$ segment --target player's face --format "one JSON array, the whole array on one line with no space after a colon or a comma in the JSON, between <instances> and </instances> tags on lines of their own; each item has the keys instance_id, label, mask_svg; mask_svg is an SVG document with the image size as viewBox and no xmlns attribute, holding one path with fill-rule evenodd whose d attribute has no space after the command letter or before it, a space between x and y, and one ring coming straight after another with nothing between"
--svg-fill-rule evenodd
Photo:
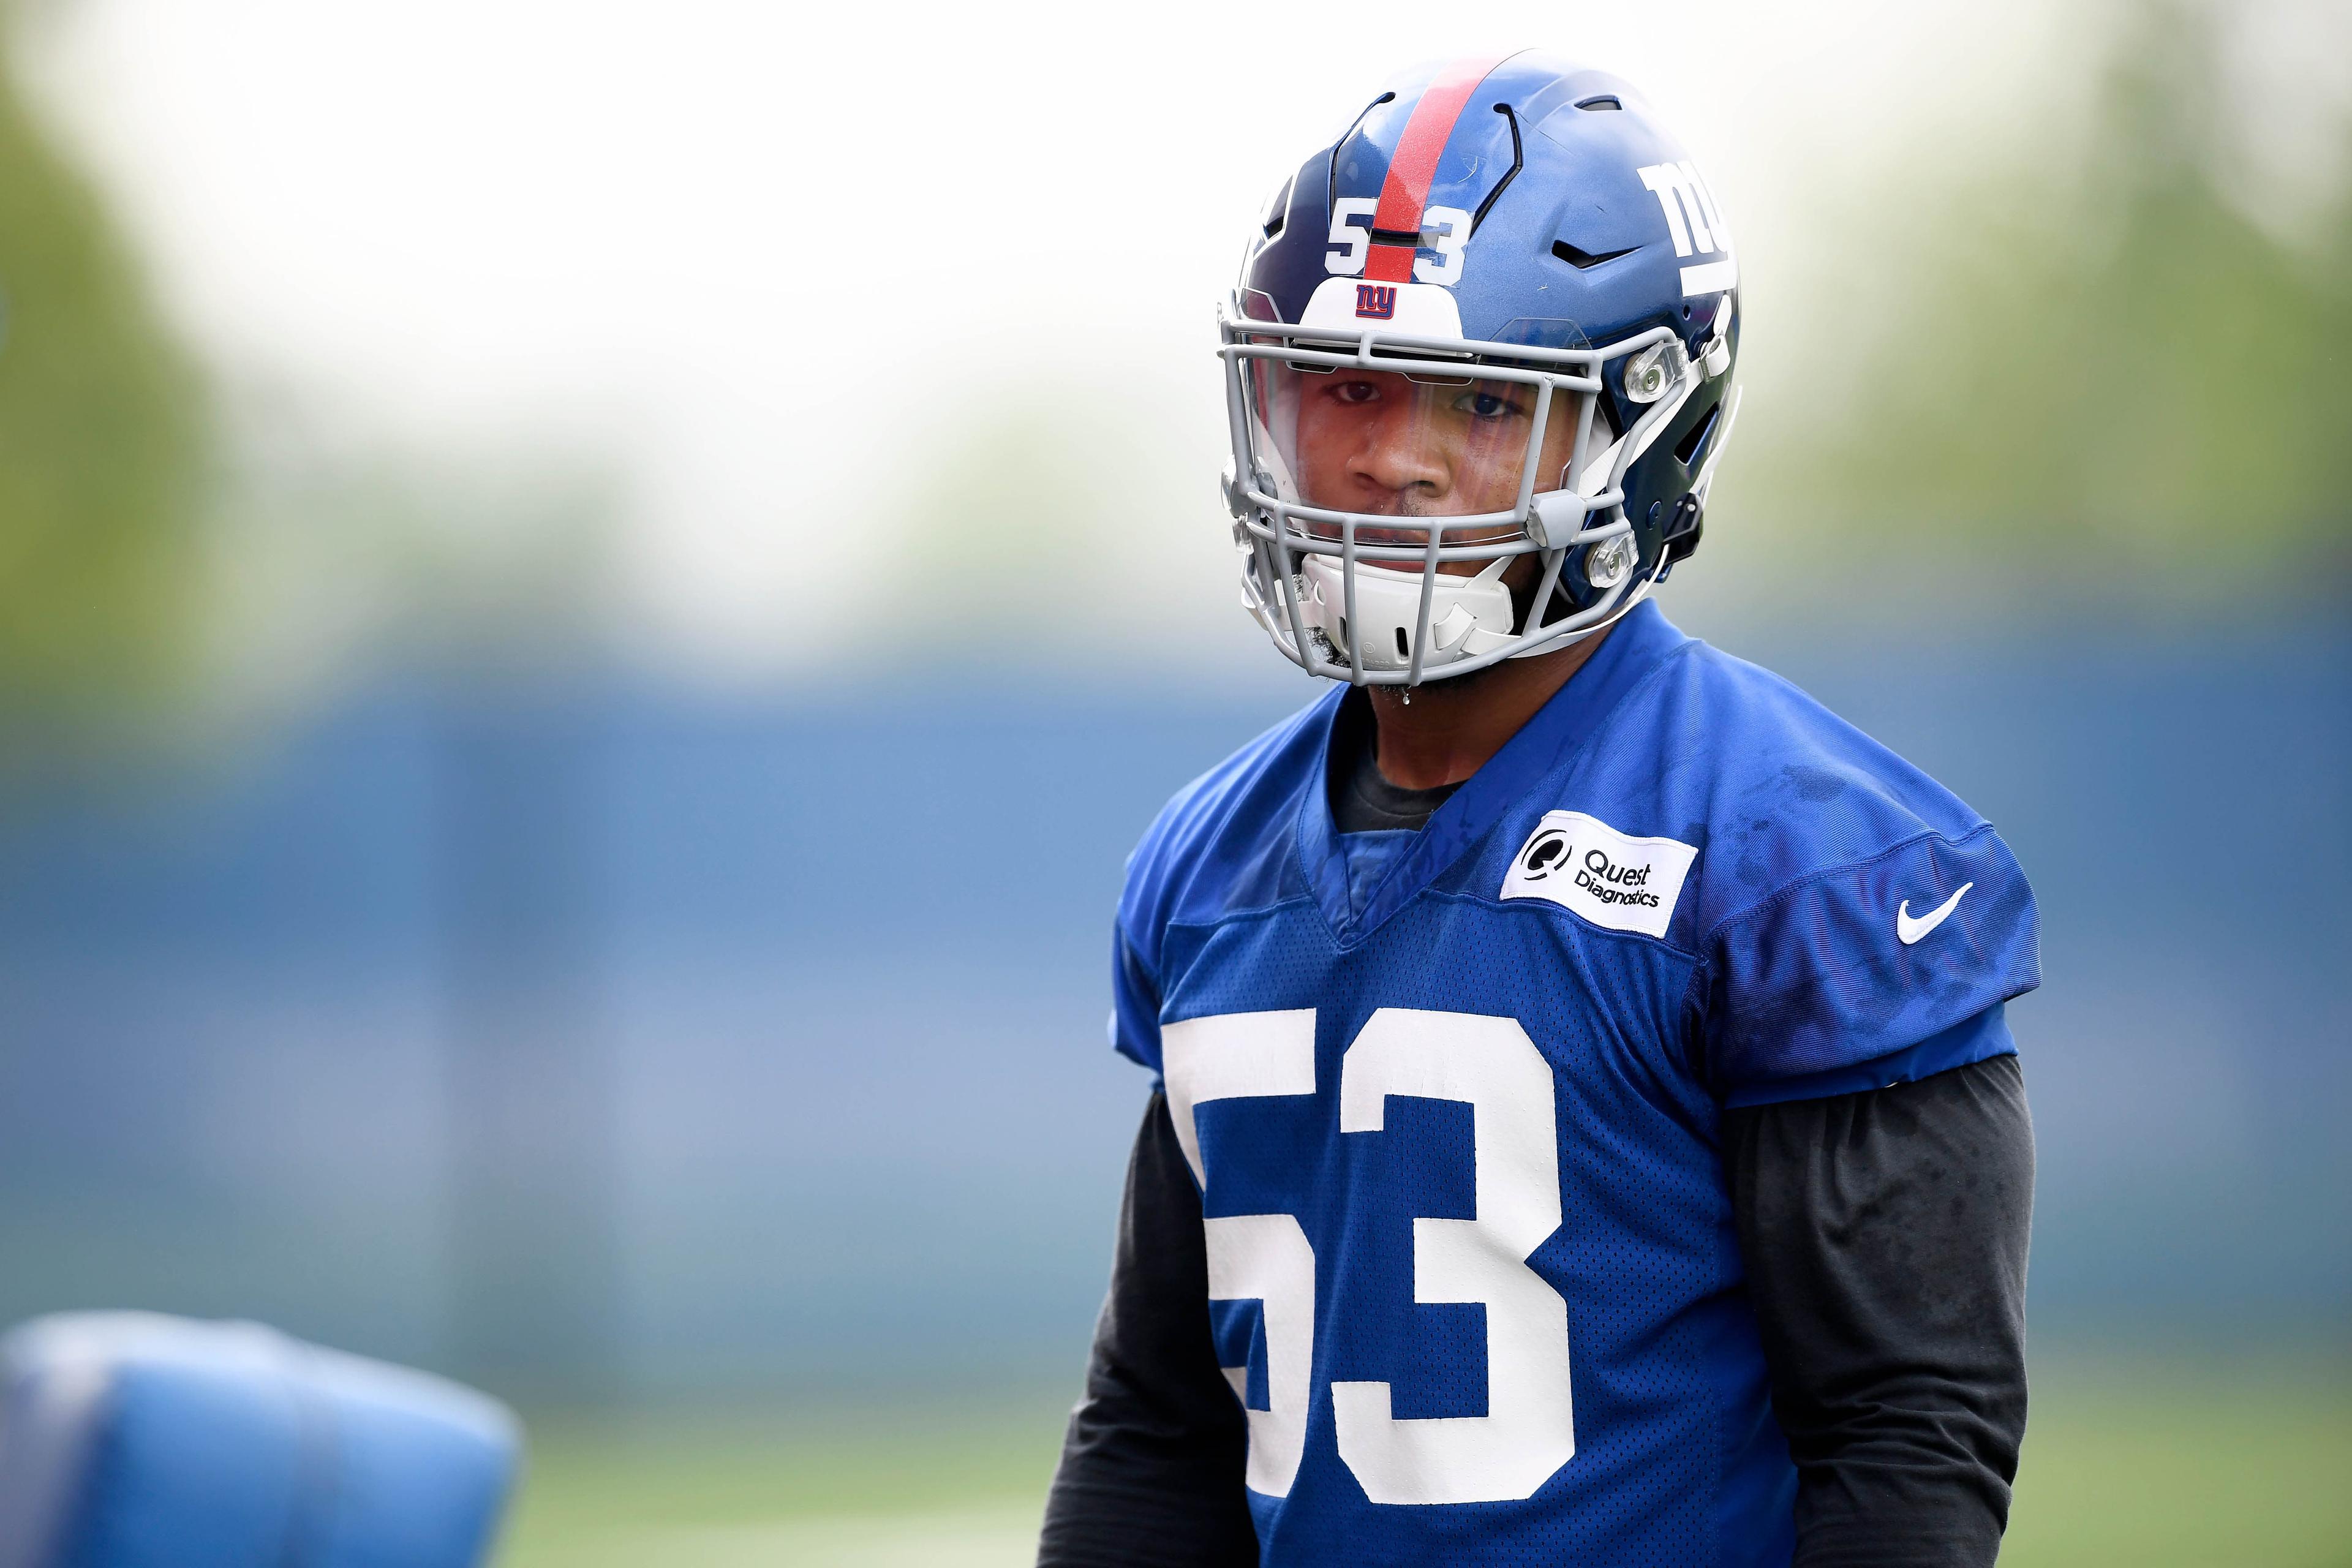
<instances>
[{"instance_id":1,"label":"player's face","mask_svg":"<svg viewBox=\"0 0 2352 1568\"><path fill-rule=\"evenodd\" d=\"M1296 447L1302 499L1312 506L1401 518L1458 516L1514 509L1530 447L1538 395L1536 387L1516 382L1480 380L1443 385L1414 381L1398 374L1348 369L1300 376ZM1559 487L1575 436L1577 398L1555 393L1538 457L1539 491ZM1358 528L1358 539L1372 543L1420 543L1425 537L1420 531ZM1446 535L1449 542L1472 542L1511 537L1516 531L1507 525L1493 531ZM1480 562L1452 562L1440 569L1466 574L1479 570ZM1314 531L1336 537L1336 531L1318 524Z\"/></svg>"}]
</instances>

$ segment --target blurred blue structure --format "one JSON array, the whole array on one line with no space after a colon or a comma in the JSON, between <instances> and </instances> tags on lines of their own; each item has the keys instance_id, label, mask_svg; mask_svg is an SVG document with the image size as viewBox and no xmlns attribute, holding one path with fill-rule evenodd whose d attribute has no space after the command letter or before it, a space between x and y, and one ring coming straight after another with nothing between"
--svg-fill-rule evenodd
<instances>
[{"instance_id":1,"label":"blurred blue structure","mask_svg":"<svg viewBox=\"0 0 2352 1568\"><path fill-rule=\"evenodd\" d=\"M5 1445L0 1445L0 1568L473 1568L488 1557L520 1459L520 1431L510 1411L479 1394L434 1376L298 1342L256 1323L203 1323L133 1311L54 1315L16 1328L0 1344L0 1372L5 1372Z\"/></svg>"},{"instance_id":2,"label":"blurred blue structure","mask_svg":"<svg viewBox=\"0 0 2352 1568\"><path fill-rule=\"evenodd\" d=\"M739 701L582 680L557 690L380 689L232 772L154 780L144 795L20 802L0 839L0 1314L103 1302L248 1314L536 1398L679 1397L765 1386L924 1389L1043 1374L1073 1381L1105 1270L1120 1166L1147 1085L1102 1044L1108 925L1125 852L1167 794L1310 691L1303 681L1242 695L1078 686L1065 673L1012 685L954 682ZM2105 1335L2340 1333L2352 1303L2352 1010L2340 979L2352 947L2352 625L2308 615L2187 638L2101 626L1958 633L1897 651L1846 635L1753 651L1948 783L2004 829L2044 900L2046 988L2013 1007L2043 1152L2033 1283L2039 1326Z\"/></svg>"}]
</instances>

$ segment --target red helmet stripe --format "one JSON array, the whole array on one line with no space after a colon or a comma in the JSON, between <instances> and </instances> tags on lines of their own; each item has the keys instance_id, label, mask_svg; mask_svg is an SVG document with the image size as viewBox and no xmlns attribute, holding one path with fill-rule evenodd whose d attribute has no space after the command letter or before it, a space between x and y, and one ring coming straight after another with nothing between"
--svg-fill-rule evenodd
<instances>
[{"instance_id":1,"label":"red helmet stripe","mask_svg":"<svg viewBox=\"0 0 2352 1568\"><path fill-rule=\"evenodd\" d=\"M1509 57L1506 55L1459 58L1447 64L1423 91L1409 117L1388 170L1372 226L1381 232L1420 234L1425 200L1440 157L1469 98L1482 80ZM1408 282L1416 255L1416 247L1374 243L1368 258L1365 277L1375 281Z\"/></svg>"}]
</instances>

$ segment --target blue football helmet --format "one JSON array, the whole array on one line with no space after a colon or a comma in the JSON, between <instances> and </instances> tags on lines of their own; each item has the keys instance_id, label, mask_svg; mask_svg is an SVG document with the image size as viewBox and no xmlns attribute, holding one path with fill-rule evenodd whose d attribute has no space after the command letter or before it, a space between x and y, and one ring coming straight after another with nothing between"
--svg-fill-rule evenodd
<instances>
[{"instance_id":1,"label":"blue football helmet","mask_svg":"<svg viewBox=\"0 0 2352 1568\"><path fill-rule=\"evenodd\" d=\"M1244 558L1244 603L1284 654L1311 673L1362 684L1412 685L1552 650L1604 627L1646 595L1698 542L1706 490L1737 408L1738 271L1719 205L1686 153L1628 82L1538 54L1427 65L1400 77L1277 191L1250 239L1236 288L1219 313L1234 458L1223 484Z\"/></svg>"}]
</instances>

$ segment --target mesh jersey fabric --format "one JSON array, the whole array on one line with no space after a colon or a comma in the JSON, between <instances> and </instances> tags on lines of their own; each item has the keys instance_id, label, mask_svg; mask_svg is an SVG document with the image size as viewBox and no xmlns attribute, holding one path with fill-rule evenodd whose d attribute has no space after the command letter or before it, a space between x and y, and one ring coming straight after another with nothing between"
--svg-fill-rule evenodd
<instances>
[{"instance_id":1,"label":"mesh jersey fabric","mask_svg":"<svg viewBox=\"0 0 2352 1568\"><path fill-rule=\"evenodd\" d=\"M1296 1468L1249 1496L1265 1563L1787 1563L1795 1472L1772 1416L1717 1147L1723 1109L1940 1070L2011 1049L1998 1006L2038 984L2037 915L2021 871L1988 824L1932 781L1776 678L1685 637L1646 604L1622 622L1559 694L1381 866L1354 868L1330 821L1325 769L1338 689L1238 753L1172 800L1132 857L1118 918L1114 1044L1165 1079L1167 1030L1209 1024L1235 1060L1256 1048L1233 1019L1310 1016L1311 1049L1279 1069L1227 1062L1244 1088L1198 1096L1171 1082L1208 1220L1290 1215L1313 1280L1304 1332L1260 1297L1233 1292L1211 1303L1212 1331L1244 1408L1272 1416L1286 1356L1307 1362ZM1527 1294L1475 1300L1424 1286L1444 1222L1472 1222L1473 1246L1495 1246L1483 1219L1554 1182L1558 1226L1518 1255L1479 1266L1530 1273L1564 1303L1573 1449L1535 1484L1391 1476L1378 1490L1439 1501L1379 1501L1341 1445L1334 1385L1386 1384L1391 1422L1450 1443L1509 1402L1496 1348L1527 1344ZM1461 1066L1441 1058L1412 1068L1437 1087L1388 1096L1378 1128L1342 1131L1351 1047L1381 1017L1415 1019L1436 1059L1502 1019L1520 1032L1549 1082L1557 1166L1482 1190L1488 1139L1524 1110L1444 1088ZM1654 934L1597 923L1571 903L1500 894L1547 813L1578 812L1628 841L1671 840L1692 857ZM1906 913L1935 909L1969 888L1923 935Z\"/></svg>"}]
</instances>

